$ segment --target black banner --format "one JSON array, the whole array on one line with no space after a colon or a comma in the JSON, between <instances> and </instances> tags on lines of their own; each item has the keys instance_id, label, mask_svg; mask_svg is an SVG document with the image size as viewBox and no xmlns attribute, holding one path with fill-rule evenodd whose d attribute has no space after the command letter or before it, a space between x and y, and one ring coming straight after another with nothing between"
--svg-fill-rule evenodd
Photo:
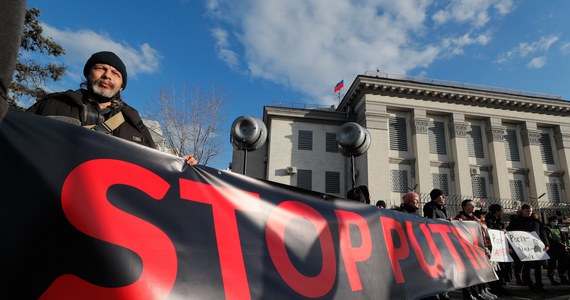
<instances>
[{"instance_id":1,"label":"black banner","mask_svg":"<svg viewBox=\"0 0 570 300\"><path fill-rule=\"evenodd\" d=\"M103 134L31 114L9 111L0 126L0 159L2 167L2 222L1 285L3 293L21 299L283 299L310 298L335 299L413 299L497 279L483 250L479 225L472 222L451 222L426 219L376 207L205 167L187 167L183 159Z\"/></svg>"}]
</instances>

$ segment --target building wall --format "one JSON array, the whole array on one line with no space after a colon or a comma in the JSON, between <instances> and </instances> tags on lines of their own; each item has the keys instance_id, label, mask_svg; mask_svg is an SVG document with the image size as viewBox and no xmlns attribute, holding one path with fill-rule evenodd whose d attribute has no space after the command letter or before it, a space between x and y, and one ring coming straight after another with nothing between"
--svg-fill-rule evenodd
<instances>
[{"instance_id":1,"label":"building wall","mask_svg":"<svg viewBox=\"0 0 570 300\"><path fill-rule=\"evenodd\" d=\"M469 197L478 200L481 207L489 204L485 201L513 200L513 204L528 201L544 201L570 203L570 192L564 187L569 184L570 148L570 105L565 101L537 96L515 94L410 81L358 76L353 83L335 112L321 112L312 114L310 110L266 108L263 121L268 125L269 135L266 153L266 179L297 186L299 174L288 174L285 167L291 166L301 170L312 170L312 190L325 192L325 171L342 172L339 196L344 196L352 186L351 161L338 154L324 151L326 132L335 133L339 126L351 119L369 130L372 141L368 152L355 159L356 185L364 184L369 187L372 202L383 198L391 206L399 205L403 194L412 189L425 195L435 187L444 188L449 195L456 195L458 199ZM313 131L313 147L311 151L298 149L299 130Z\"/></svg>"}]
</instances>

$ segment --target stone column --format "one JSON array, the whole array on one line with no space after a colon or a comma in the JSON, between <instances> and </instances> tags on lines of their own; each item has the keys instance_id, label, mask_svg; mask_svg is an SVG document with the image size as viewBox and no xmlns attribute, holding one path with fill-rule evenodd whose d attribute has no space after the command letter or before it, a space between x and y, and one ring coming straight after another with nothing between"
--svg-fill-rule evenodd
<instances>
[{"instance_id":1,"label":"stone column","mask_svg":"<svg viewBox=\"0 0 570 300\"><path fill-rule=\"evenodd\" d=\"M506 157L505 142L506 126L502 126L502 122L500 118L491 118L488 120L487 133L489 156L489 160L492 166L492 178L494 179L493 186L493 193L494 197L505 199L507 198L511 198L508 169L506 165Z\"/></svg>"},{"instance_id":2,"label":"stone column","mask_svg":"<svg viewBox=\"0 0 570 300\"><path fill-rule=\"evenodd\" d=\"M371 138L371 142L370 147L366 153L360 156L355 158L355 164L358 176L356 179L356 185L367 185L371 196L371 202L381 199L389 200L390 190L390 175L389 164L390 158L389 151L390 147L389 128L389 116L385 105L367 99L363 99L366 107L363 114L359 114L360 119L356 121L363 126L369 131ZM350 165L350 161L348 167L349 174L351 174ZM366 94L365 98L371 97Z\"/></svg>"},{"instance_id":3,"label":"stone column","mask_svg":"<svg viewBox=\"0 0 570 300\"><path fill-rule=\"evenodd\" d=\"M570 125L559 125L555 130L555 138L560 168L560 171L562 171L562 177L561 179L562 183L561 187L563 195L562 196L562 200L565 202L570 202L570 190L565 189L566 186L570 186L570 176L569 172L570 168Z\"/></svg>"},{"instance_id":4,"label":"stone column","mask_svg":"<svg viewBox=\"0 0 570 300\"><path fill-rule=\"evenodd\" d=\"M450 144L452 160L455 161L452 180L454 184L455 195L471 196L473 195L468 152L467 139L466 140L468 123L465 122L464 114L458 113L453 113L450 125L451 140Z\"/></svg>"},{"instance_id":5,"label":"stone column","mask_svg":"<svg viewBox=\"0 0 570 300\"><path fill-rule=\"evenodd\" d=\"M521 133L523 145L523 151L525 164L529 170L528 176L529 188L529 193L528 197L537 197L546 191L546 183L544 170L542 162L540 144L540 132L537 128L537 124L533 122L524 122L524 128Z\"/></svg>"},{"instance_id":6,"label":"stone column","mask_svg":"<svg viewBox=\"0 0 570 300\"><path fill-rule=\"evenodd\" d=\"M429 193L433 187L430 163L429 138L428 133L428 127L429 121L426 115L426 109L414 109L412 121L412 147L415 158L416 156L415 171L415 178L417 186L415 190L419 193Z\"/></svg>"}]
</instances>

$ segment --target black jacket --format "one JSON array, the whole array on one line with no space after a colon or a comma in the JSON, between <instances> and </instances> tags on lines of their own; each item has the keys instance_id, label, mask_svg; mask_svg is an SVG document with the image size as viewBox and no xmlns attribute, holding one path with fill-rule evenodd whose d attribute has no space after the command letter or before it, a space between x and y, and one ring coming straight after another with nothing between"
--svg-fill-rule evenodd
<instances>
[{"instance_id":1,"label":"black jacket","mask_svg":"<svg viewBox=\"0 0 570 300\"><path fill-rule=\"evenodd\" d=\"M490 212L486 215L485 220L486 224L489 229L492 229L501 230L505 229L505 225L502 221L502 220L497 218L493 215L494 214Z\"/></svg>"},{"instance_id":2,"label":"black jacket","mask_svg":"<svg viewBox=\"0 0 570 300\"><path fill-rule=\"evenodd\" d=\"M506 228L507 231L522 231L531 232L535 231L541 240L545 245L545 246L549 247L549 243L547 233L545 227L541 221L532 216L528 217L517 216Z\"/></svg>"},{"instance_id":3,"label":"black jacket","mask_svg":"<svg viewBox=\"0 0 570 300\"><path fill-rule=\"evenodd\" d=\"M68 117L79 121L81 126L92 125L99 125L93 121L86 117L86 110L88 105L94 105L93 100L90 100L90 96L88 91L83 88L78 90L69 90L65 92L48 94L46 97L39 100L27 110L30 112L45 116L51 116ZM111 132L112 135L123 139L154 148L156 147L148 129L143 123L137 110L123 102L103 117L105 121L120 111L123 113L125 120L120 126Z\"/></svg>"},{"instance_id":4,"label":"black jacket","mask_svg":"<svg viewBox=\"0 0 570 300\"><path fill-rule=\"evenodd\" d=\"M423 209L424 217L428 218L441 219L446 219L448 218L447 213L445 206L438 204L434 201L432 200L424 205Z\"/></svg>"}]
</instances>

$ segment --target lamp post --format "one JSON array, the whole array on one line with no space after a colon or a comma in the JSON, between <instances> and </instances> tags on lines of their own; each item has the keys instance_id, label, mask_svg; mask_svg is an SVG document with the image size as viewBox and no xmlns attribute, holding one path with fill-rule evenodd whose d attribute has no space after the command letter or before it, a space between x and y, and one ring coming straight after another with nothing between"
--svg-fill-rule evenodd
<instances>
[{"instance_id":1,"label":"lamp post","mask_svg":"<svg viewBox=\"0 0 570 300\"><path fill-rule=\"evenodd\" d=\"M347 198L351 198L349 195L360 190L363 193L356 193L359 194L365 193L369 199L368 187L364 186L356 187L356 175L355 162L354 158L363 154L367 151L370 146L371 140L371 136L367 129L354 122L347 122L340 127L337 132L337 137L336 139L339 152L344 156L350 158L352 175L352 189L347 194Z\"/></svg>"},{"instance_id":2,"label":"lamp post","mask_svg":"<svg viewBox=\"0 0 570 300\"><path fill-rule=\"evenodd\" d=\"M243 169L243 175L246 175L247 156L247 152L255 150L261 147L266 142L267 136L267 129L264 123L257 118L250 116L241 116L236 118L232 124L230 132L230 140L234 148L235 149L244 151Z\"/></svg>"}]
</instances>

